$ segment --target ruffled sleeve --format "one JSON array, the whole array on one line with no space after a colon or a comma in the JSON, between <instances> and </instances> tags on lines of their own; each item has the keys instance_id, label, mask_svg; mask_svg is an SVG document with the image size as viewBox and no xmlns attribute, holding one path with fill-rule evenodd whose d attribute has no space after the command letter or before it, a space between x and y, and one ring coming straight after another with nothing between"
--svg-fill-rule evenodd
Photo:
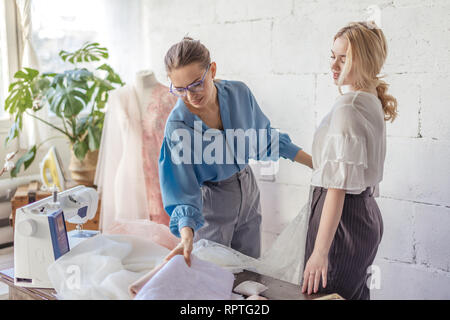
<instances>
[{"instance_id":1,"label":"ruffled sleeve","mask_svg":"<svg viewBox=\"0 0 450 320\"><path fill-rule=\"evenodd\" d=\"M328 132L321 143L320 164L317 174L318 183L325 188L330 188L343 189L349 191L356 191L366 188L365 171L368 167L366 132L364 121L358 114L358 111L354 109L351 105L345 105L338 108L333 112Z\"/></svg>"}]
</instances>

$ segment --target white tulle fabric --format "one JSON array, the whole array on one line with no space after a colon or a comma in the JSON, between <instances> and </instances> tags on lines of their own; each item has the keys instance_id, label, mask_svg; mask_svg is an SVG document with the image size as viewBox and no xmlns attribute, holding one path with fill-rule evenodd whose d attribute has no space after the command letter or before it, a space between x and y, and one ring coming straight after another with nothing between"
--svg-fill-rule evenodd
<instances>
[{"instance_id":1,"label":"white tulle fabric","mask_svg":"<svg viewBox=\"0 0 450 320\"><path fill-rule=\"evenodd\" d=\"M359 194L369 187L375 187L375 196L379 195L378 183L382 180L386 146L385 122L381 103L377 97L367 92L358 91L345 93L337 99L332 109L325 117L317 129L314 138L312 151L313 163L312 185L327 188L345 189L348 194Z\"/></svg>"},{"instance_id":2,"label":"white tulle fabric","mask_svg":"<svg viewBox=\"0 0 450 320\"><path fill-rule=\"evenodd\" d=\"M128 235L100 234L81 243L49 266L48 272L50 280L56 290L59 299L132 299L133 296L128 288L145 278L161 265L169 250L156 242L143 237ZM245 269L286 281L296 284L301 284L301 277L303 270L306 236L312 195L311 188L308 202L294 219L283 231L276 240L271 248L259 259L252 258L218 243L203 239L194 243L193 256L221 267L235 274ZM164 298L177 299L183 299L184 295L173 292ZM204 274L207 279L211 274ZM196 298L189 295L190 300Z\"/></svg>"}]
</instances>

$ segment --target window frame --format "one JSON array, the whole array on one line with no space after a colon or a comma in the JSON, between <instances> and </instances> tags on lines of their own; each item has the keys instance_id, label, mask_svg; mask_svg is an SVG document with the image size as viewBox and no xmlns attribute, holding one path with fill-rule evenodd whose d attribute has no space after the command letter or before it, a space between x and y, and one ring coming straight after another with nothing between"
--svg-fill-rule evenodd
<instances>
[{"instance_id":1,"label":"window frame","mask_svg":"<svg viewBox=\"0 0 450 320\"><path fill-rule=\"evenodd\" d=\"M0 12L2 16L0 20L3 25L1 26L0 31L2 34L2 48L1 52L3 65L1 66L4 82L4 97L7 98L9 84L13 81L14 75L19 69L20 59L19 55L20 49L20 42L18 41L17 8L14 0L3 0L0 5ZM11 125L11 117L5 116L0 117L0 134L6 133L7 134ZM2 101L0 105L4 109L4 101Z\"/></svg>"}]
</instances>

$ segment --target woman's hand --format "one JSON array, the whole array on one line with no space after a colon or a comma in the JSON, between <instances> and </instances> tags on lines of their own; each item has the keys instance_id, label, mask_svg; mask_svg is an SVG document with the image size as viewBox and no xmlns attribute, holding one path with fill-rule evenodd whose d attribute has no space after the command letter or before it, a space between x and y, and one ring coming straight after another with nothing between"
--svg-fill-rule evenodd
<instances>
[{"instance_id":1,"label":"woman's hand","mask_svg":"<svg viewBox=\"0 0 450 320\"><path fill-rule=\"evenodd\" d=\"M304 272L303 284L302 289L302 293L308 292L308 295L312 293L312 290L316 294L319 288L320 278L322 277L323 288L325 288L327 283L328 258L328 254L318 252L317 250L314 250L307 262Z\"/></svg>"},{"instance_id":2,"label":"woman's hand","mask_svg":"<svg viewBox=\"0 0 450 320\"><path fill-rule=\"evenodd\" d=\"M176 255L184 255L185 260L188 266L190 267L191 265L191 261L190 256L193 249L193 230L189 227L185 227L180 230L181 240L181 242L166 256L165 260L168 261Z\"/></svg>"}]
</instances>

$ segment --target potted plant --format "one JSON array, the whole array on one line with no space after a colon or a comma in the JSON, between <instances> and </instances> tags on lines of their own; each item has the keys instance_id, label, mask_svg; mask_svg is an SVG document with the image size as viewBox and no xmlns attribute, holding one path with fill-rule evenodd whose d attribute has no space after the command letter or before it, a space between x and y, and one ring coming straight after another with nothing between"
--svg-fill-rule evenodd
<instances>
[{"instance_id":1,"label":"potted plant","mask_svg":"<svg viewBox=\"0 0 450 320\"><path fill-rule=\"evenodd\" d=\"M16 81L11 83L8 90L9 94L5 101L5 108L13 117L14 122L5 141L5 145L18 136L22 129L23 115L26 114L37 119L44 124L59 132L69 140L72 152L72 157L69 169L75 182L89 184L89 179L93 181L105 114L104 110L108 97L108 92L124 84L120 77L108 64L104 63L92 70L80 66L107 59L109 55L107 49L96 43L86 43L82 48L73 52L60 51L59 55L63 61L70 63L74 67L61 73L40 73L36 70L27 67L17 72L14 77ZM29 167L35 158L37 151L45 141L38 145L34 145L21 157L15 162L15 166L10 173L13 178L18 174L23 164L25 170ZM60 125L46 121L35 113L48 103L50 111L62 121ZM89 172L85 178L81 172L84 166Z\"/></svg>"}]
</instances>

